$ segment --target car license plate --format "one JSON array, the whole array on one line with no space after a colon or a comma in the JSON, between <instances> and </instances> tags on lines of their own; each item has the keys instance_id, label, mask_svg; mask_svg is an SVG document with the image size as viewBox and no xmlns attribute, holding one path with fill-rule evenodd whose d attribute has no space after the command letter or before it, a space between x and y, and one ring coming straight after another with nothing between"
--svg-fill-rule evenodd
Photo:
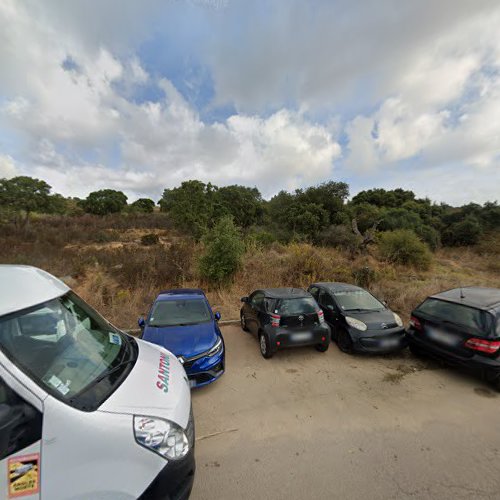
<instances>
[{"instance_id":1,"label":"car license plate","mask_svg":"<svg viewBox=\"0 0 500 500\"><path fill-rule=\"evenodd\" d=\"M380 345L384 348L389 348L397 346L399 343L399 339L397 338L390 338L388 339L382 339Z\"/></svg>"},{"instance_id":2,"label":"car license plate","mask_svg":"<svg viewBox=\"0 0 500 500\"><path fill-rule=\"evenodd\" d=\"M300 332L302 333L297 333L293 334L290 336L290 340L294 342L302 342L307 341L312 339L312 334L309 332Z\"/></svg>"},{"instance_id":3,"label":"car license plate","mask_svg":"<svg viewBox=\"0 0 500 500\"><path fill-rule=\"evenodd\" d=\"M458 341L457 337L454 335L437 329L431 328L427 328L427 334L430 339L447 346L453 346L457 345Z\"/></svg>"}]
</instances>

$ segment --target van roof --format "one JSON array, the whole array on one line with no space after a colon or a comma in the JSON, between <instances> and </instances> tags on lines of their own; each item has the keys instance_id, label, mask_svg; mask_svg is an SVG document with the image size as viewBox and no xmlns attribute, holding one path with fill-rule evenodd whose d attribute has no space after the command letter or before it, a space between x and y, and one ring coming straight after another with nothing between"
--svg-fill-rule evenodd
<instances>
[{"instance_id":1,"label":"van roof","mask_svg":"<svg viewBox=\"0 0 500 500\"><path fill-rule=\"evenodd\" d=\"M41 304L45 302L61 296L70 290L68 286L58 279L43 270L31 266L11 265L0 265L0 316L8 314Z\"/></svg>"}]
</instances>

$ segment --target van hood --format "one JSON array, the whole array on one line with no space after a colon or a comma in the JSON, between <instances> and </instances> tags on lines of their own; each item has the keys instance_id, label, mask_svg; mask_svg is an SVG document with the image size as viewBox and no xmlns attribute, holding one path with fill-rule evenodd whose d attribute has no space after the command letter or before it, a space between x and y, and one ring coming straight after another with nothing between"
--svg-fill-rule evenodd
<instances>
[{"instance_id":1,"label":"van hood","mask_svg":"<svg viewBox=\"0 0 500 500\"><path fill-rule=\"evenodd\" d=\"M211 321L192 325L179 326L161 327L146 326L142 339L166 348L177 356L183 356L187 358L199 355L207 351L216 343L218 336L216 332L214 322Z\"/></svg>"},{"instance_id":2,"label":"van hood","mask_svg":"<svg viewBox=\"0 0 500 500\"><path fill-rule=\"evenodd\" d=\"M127 377L117 390L100 406L99 411L113 413L150 416L162 418L175 422L183 428L187 427L191 405L191 396L187 377L183 367L175 356L165 349L137 339L139 351L137 361Z\"/></svg>"}]
</instances>

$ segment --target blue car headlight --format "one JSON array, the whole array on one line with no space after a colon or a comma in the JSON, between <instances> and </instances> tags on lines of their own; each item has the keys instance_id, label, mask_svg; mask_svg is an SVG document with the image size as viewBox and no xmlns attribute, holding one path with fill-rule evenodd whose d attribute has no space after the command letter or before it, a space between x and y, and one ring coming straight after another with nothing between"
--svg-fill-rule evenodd
<instances>
[{"instance_id":1,"label":"blue car headlight","mask_svg":"<svg viewBox=\"0 0 500 500\"><path fill-rule=\"evenodd\" d=\"M214 356L222 351L223 347L223 342L221 337L218 337L218 339L212 348L208 351L207 350L206 356L210 357Z\"/></svg>"}]
</instances>

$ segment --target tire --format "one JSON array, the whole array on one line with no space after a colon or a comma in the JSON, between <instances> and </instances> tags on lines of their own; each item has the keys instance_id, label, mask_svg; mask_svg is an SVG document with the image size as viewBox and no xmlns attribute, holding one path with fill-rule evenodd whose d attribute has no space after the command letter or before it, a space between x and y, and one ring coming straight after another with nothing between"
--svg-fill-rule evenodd
<instances>
[{"instance_id":1,"label":"tire","mask_svg":"<svg viewBox=\"0 0 500 500\"><path fill-rule=\"evenodd\" d=\"M420 358L424 358L426 357L423 351L416 346L412 344L409 344L409 349L413 356Z\"/></svg>"},{"instance_id":2,"label":"tire","mask_svg":"<svg viewBox=\"0 0 500 500\"><path fill-rule=\"evenodd\" d=\"M338 332L337 337L337 344L340 350L345 353L348 354L352 354L353 352L353 343L351 338L349 334L346 330L342 329L341 328Z\"/></svg>"},{"instance_id":3,"label":"tire","mask_svg":"<svg viewBox=\"0 0 500 500\"><path fill-rule=\"evenodd\" d=\"M263 333L261 332L259 335L259 343L260 351L262 355L265 359L270 359L273 355L273 353L271 352L269 340L267 336Z\"/></svg>"},{"instance_id":4,"label":"tire","mask_svg":"<svg viewBox=\"0 0 500 500\"><path fill-rule=\"evenodd\" d=\"M486 379L493 387L498 392L500 392L500 376L499 374L495 372L491 372L490 374L486 373Z\"/></svg>"},{"instance_id":5,"label":"tire","mask_svg":"<svg viewBox=\"0 0 500 500\"><path fill-rule=\"evenodd\" d=\"M317 344L315 347L318 352L326 352L328 350L329 346L329 344Z\"/></svg>"},{"instance_id":6,"label":"tire","mask_svg":"<svg viewBox=\"0 0 500 500\"><path fill-rule=\"evenodd\" d=\"M246 324L246 321L243 314L241 313L240 312L240 317L241 327L243 331L248 332L249 330Z\"/></svg>"}]
</instances>

